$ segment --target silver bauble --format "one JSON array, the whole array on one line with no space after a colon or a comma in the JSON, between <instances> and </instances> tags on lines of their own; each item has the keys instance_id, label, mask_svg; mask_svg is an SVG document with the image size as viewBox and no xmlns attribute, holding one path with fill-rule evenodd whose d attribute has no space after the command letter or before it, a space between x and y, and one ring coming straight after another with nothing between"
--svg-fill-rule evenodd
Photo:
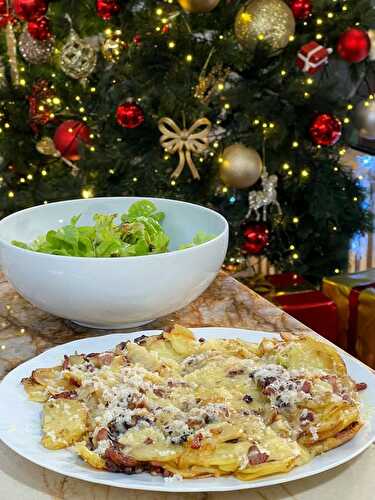
<instances>
[{"instance_id":1,"label":"silver bauble","mask_svg":"<svg viewBox=\"0 0 375 500\"><path fill-rule=\"evenodd\" d=\"M358 132L359 136L363 139L371 140L375 140L375 100L369 100L365 100L358 103L354 111L354 124Z\"/></svg>"},{"instance_id":2,"label":"silver bauble","mask_svg":"<svg viewBox=\"0 0 375 500\"><path fill-rule=\"evenodd\" d=\"M43 64L49 62L54 48L54 38L52 37L44 41L40 41L33 38L30 34L26 25L19 39L19 50L24 60L32 64Z\"/></svg>"}]
</instances>

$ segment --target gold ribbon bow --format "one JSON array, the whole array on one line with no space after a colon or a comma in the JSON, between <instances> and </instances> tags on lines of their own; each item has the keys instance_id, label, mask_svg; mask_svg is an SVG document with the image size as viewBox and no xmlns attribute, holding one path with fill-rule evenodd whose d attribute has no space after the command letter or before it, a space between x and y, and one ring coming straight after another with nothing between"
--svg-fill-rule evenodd
<instances>
[{"instance_id":1,"label":"gold ribbon bow","mask_svg":"<svg viewBox=\"0 0 375 500\"><path fill-rule=\"evenodd\" d=\"M188 129L180 129L176 123L170 118L164 117L159 120L159 129L162 134L160 141L161 146L170 154L179 153L179 164L170 177L177 178L182 174L186 161L190 169L192 175L194 179L201 179L192 158L192 154L200 154L206 150L210 142L209 135L212 125L210 121L206 118L200 118ZM196 131L201 128L203 130Z\"/></svg>"}]
</instances>

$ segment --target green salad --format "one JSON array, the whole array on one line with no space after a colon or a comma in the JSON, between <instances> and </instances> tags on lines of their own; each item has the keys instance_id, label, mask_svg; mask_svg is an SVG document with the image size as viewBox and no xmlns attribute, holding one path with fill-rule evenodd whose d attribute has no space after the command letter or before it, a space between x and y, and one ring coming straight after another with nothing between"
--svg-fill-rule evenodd
<instances>
[{"instance_id":1,"label":"green salad","mask_svg":"<svg viewBox=\"0 0 375 500\"><path fill-rule=\"evenodd\" d=\"M73 216L69 224L56 230L51 230L39 237L30 244L18 241L11 241L14 245L21 248L43 253L66 256L87 257L119 257L140 256L155 253L163 253L168 252L170 239L162 227L162 222L165 217L164 213L157 210L156 206L149 200L140 200L131 205L127 212L121 215L121 224L116 223L117 214L98 214L93 215L94 225L90 226L78 226L80 215ZM199 231L191 242L180 246L180 249L186 249L207 242L216 236Z\"/></svg>"}]
</instances>

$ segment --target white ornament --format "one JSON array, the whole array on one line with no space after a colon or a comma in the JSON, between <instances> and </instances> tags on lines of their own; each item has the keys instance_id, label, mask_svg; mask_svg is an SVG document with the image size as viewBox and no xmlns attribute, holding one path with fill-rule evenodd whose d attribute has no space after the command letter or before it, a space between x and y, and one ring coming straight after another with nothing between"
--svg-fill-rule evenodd
<instances>
[{"instance_id":1,"label":"white ornament","mask_svg":"<svg viewBox=\"0 0 375 500\"><path fill-rule=\"evenodd\" d=\"M275 206L280 215L282 212L280 205L277 199L277 191L276 189L278 181L278 177L275 175L269 175L267 170L264 166L263 172L261 176L262 190L258 191L250 191L248 196L249 208L246 218L249 218L253 212L255 213L257 222L261 219L260 209L262 209L262 220L267 221L267 210L268 206L276 205Z\"/></svg>"}]
</instances>

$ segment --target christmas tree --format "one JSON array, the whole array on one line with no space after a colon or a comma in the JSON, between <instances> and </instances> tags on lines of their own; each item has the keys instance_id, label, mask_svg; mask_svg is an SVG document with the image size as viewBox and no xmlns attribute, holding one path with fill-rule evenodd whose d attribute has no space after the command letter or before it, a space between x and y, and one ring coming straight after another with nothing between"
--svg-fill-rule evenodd
<instances>
[{"instance_id":1,"label":"christmas tree","mask_svg":"<svg viewBox=\"0 0 375 500\"><path fill-rule=\"evenodd\" d=\"M1 187L0 210L1 216L32 205L79 197L106 196L147 196L176 198L209 206L221 212L231 224L230 258L263 253L281 269L297 271L316 278L345 268L349 243L354 234L369 229L371 219L364 204L365 194L357 180L340 165L340 158L356 130L351 125L357 102L356 92L366 79L375 55L371 40L375 16L368 0L230 0L55 0L0 0L1 49L0 116Z\"/></svg>"}]
</instances>

